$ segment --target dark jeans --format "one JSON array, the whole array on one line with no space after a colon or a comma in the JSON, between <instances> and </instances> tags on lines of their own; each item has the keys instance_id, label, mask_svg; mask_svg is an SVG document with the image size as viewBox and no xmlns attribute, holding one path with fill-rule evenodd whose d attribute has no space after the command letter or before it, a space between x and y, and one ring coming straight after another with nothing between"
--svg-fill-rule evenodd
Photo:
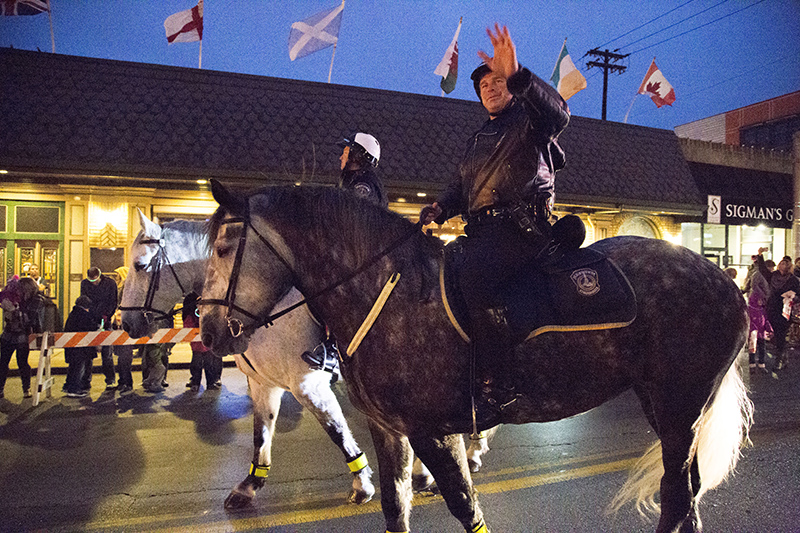
<instances>
[{"instance_id":1,"label":"dark jeans","mask_svg":"<svg viewBox=\"0 0 800 533\"><path fill-rule=\"evenodd\" d=\"M69 393L76 393L90 388L90 384L92 368L92 354L86 354L72 357L68 365L66 381L66 391Z\"/></svg>"},{"instance_id":2,"label":"dark jeans","mask_svg":"<svg viewBox=\"0 0 800 533\"><path fill-rule=\"evenodd\" d=\"M101 346L102 371L105 377L105 381L106 385L113 385L115 381L115 373L112 346Z\"/></svg>"},{"instance_id":3,"label":"dark jeans","mask_svg":"<svg viewBox=\"0 0 800 533\"><path fill-rule=\"evenodd\" d=\"M762 365L765 364L766 352L767 354L766 345L766 339L757 339L756 348L755 352L749 354L749 364L755 364L757 363Z\"/></svg>"},{"instance_id":4,"label":"dark jeans","mask_svg":"<svg viewBox=\"0 0 800 533\"><path fill-rule=\"evenodd\" d=\"M114 346L114 352L117 356L118 385L125 385L133 387L132 370L131 372L132 365L133 353L134 349L133 346Z\"/></svg>"},{"instance_id":5,"label":"dark jeans","mask_svg":"<svg viewBox=\"0 0 800 533\"><path fill-rule=\"evenodd\" d=\"M190 383L199 386L201 382L203 370L205 372L206 380L206 386L212 385L221 378L223 364L221 358L215 356L213 352L209 351L202 352L193 350L190 365Z\"/></svg>"},{"instance_id":6,"label":"dark jeans","mask_svg":"<svg viewBox=\"0 0 800 533\"><path fill-rule=\"evenodd\" d=\"M29 348L27 341L23 343L15 343L0 339L0 390L4 389L5 383L8 375L10 360L16 350L16 359L22 384L23 391L29 391L31 382L31 369L28 362Z\"/></svg>"}]
</instances>

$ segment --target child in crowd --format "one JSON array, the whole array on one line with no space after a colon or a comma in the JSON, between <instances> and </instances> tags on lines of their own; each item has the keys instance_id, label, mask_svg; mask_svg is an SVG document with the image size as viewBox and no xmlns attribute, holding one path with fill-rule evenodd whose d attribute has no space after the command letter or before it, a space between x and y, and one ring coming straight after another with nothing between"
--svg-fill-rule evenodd
<instances>
[{"instance_id":1,"label":"child in crowd","mask_svg":"<svg viewBox=\"0 0 800 533\"><path fill-rule=\"evenodd\" d=\"M68 364L68 369L65 388L67 397L86 397L90 389L93 359L97 354L95 347L80 347L76 348L65 348L65 359ZM83 295L78 297L72 310L69 314L64 328L65 332L85 332L97 330L100 326L97 315L90 311L93 301L87 296Z\"/></svg>"},{"instance_id":2,"label":"child in crowd","mask_svg":"<svg viewBox=\"0 0 800 533\"><path fill-rule=\"evenodd\" d=\"M186 385L193 392L198 392L200 385L203 371L205 372L206 382L206 390L218 390L221 386L222 359L218 357L200 342L191 342L192 356L190 366L190 380ZM199 296L192 291L184 299L182 311L183 326L189 328L199 327L199 319L197 307Z\"/></svg>"}]
</instances>

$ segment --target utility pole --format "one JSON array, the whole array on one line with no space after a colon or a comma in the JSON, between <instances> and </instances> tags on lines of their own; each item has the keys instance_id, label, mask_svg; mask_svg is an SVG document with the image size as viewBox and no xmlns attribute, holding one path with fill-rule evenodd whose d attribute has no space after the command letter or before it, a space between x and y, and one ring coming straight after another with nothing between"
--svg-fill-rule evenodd
<instances>
[{"instance_id":1,"label":"utility pole","mask_svg":"<svg viewBox=\"0 0 800 533\"><path fill-rule=\"evenodd\" d=\"M607 99L608 77L608 72L613 71L622 74L628 67L616 64L616 62L629 56L631 54L618 54L607 50L601 51L597 49L591 49L587 54L603 59L605 62L593 61L586 62L587 68L596 67L603 68L604 72L603 98L602 101L602 120L606 121L607 109Z\"/></svg>"}]
</instances>

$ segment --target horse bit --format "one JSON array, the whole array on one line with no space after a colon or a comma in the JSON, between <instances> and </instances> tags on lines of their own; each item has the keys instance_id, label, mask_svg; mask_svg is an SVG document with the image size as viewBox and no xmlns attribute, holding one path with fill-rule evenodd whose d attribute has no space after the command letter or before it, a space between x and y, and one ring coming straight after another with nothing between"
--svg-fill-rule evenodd
<instances>
[{"instance_id":1,"label":"horse bit","mask_svg":"<svg viewBox=\"0 0 800 533\"><path fill-rule=\"evenodd\" d=\"M152 306L155 295L158 290L160 285L161 271L164 264L168 266L182 293L185 296L186 292L174 268L167 255L163 233L167 230L162 230L162 237L158 239L152 238L140 240L140 244L158 244L158 250L148 266L152 267L152 271L148 286L144 304L140 307L128 306L119 306L120 311L142 311L147 323L151 324L159 320L166 319L177 313L177 308L167 312L156 309Z\"/></svg>"}]
</instances>

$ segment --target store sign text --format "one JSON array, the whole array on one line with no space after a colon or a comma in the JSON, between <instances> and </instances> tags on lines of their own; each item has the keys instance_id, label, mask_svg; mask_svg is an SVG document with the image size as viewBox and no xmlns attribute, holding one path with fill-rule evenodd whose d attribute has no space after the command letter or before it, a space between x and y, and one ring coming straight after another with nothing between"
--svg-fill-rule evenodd
<instances>
[{"instance_id":1,"label":"store sign text","mask_svg":"<svg viewBox=\"0 0 800 533\"><path fill-rule=\"evenodd\" d=\"M755 202L729 199L718 196L709 196L707 222L734 225L764 225L769 227L791 229L793 222L793 210L791 205L780 206L759 204Z\"/></svg>"}]
</instances>

